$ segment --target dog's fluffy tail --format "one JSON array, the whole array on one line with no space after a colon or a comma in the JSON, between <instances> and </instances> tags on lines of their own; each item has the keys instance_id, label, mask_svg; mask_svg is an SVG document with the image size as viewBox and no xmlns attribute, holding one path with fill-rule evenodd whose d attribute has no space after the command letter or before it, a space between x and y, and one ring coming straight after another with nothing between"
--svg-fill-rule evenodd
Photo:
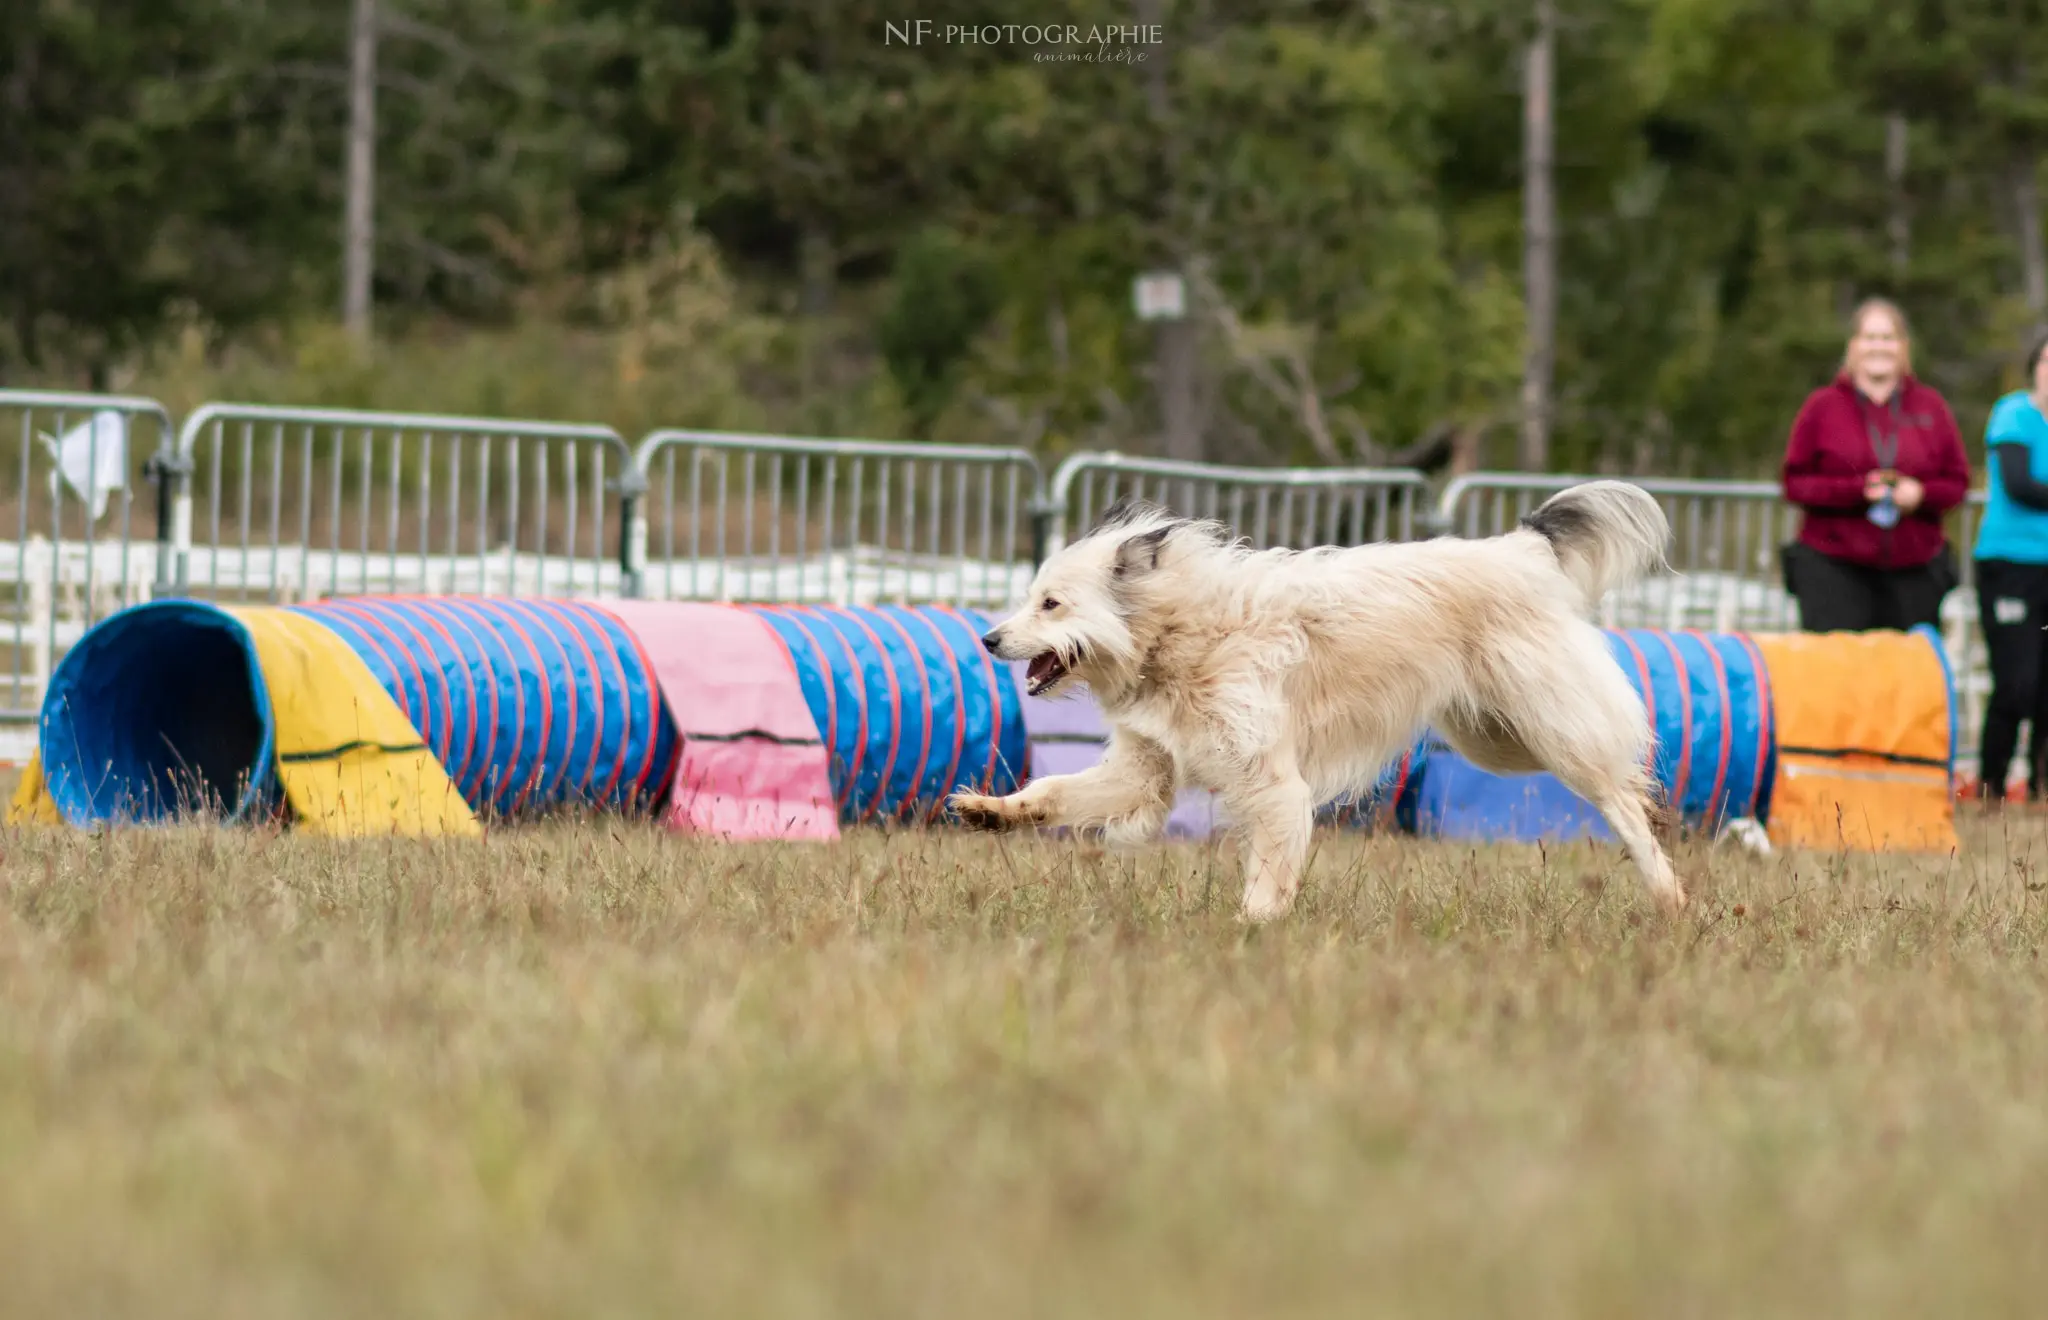
<instances>
[{"instance_id":1,"label":"dog's fluffy tail","mask_svg":"<svg viewBox=\"0 0 2048 1320\"><path fill-rule=\"evenodd\" d=\"M1522 519L1520 525L1547 540L1566 576L1579 588L1589 609L1608 591L1633 582L1663 567L1670 530L1668 520L1655 498L1639 486L1612 479L1577 484L1556 494Z\"/></svg>"}]
</instances>

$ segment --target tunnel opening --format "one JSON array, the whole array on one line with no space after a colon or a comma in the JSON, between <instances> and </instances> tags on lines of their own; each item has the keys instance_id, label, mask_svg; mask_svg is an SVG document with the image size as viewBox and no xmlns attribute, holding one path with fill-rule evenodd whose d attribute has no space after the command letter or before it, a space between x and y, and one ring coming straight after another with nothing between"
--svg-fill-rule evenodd
<instances>
[{"instance_id":1,"label":"tunnel opening","mask_svg":"<svg viewBox=\"0 0 2048 1320\"><path fill-rule=\"evenodd\" d=\"M74 826L110 821L152 822L201 817L239 819L261 811L276 798L271 709L250 638L238 620L217 608L197 602L161 601L122 611L91 630L57 667L41 714L40 743L48 791L59 810Z\"/></svg>"}]
</instances>

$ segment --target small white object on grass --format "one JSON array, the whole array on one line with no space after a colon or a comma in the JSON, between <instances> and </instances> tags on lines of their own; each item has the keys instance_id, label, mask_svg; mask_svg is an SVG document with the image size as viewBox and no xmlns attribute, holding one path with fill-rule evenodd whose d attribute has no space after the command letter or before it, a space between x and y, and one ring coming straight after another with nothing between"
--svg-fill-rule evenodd
<instances>
[{"instance_id":1,"label":"small white object on grass","mask_svg":"<svg viewBox=\"0 0 2048 1320\"><path fill-rule=\"evenodd\" d=\"M1716 842L1733 841L1754 854L1768 856L1773 852L1767 832L1762 824L1753 818L1742 817L1729 819L1718 834Z\"/></svg>"}]
</instances>

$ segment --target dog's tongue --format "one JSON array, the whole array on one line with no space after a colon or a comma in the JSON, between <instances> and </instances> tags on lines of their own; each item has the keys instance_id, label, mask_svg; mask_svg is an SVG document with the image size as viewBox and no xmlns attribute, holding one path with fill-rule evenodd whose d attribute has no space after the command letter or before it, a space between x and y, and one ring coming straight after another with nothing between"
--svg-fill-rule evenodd
<instances>
[{"instance_id":1,"label":"dog's tongue","mask_svg":"<svg viewBox=\"0 0 2048 1320\"><path fill-rule=\"evenodd\" d=\"M1045 652L1033 658L1027 669L1027 679L1035 683L1051 675L1058 665L1057 656L1050 652Z\"/></svg>"}]
</instances>

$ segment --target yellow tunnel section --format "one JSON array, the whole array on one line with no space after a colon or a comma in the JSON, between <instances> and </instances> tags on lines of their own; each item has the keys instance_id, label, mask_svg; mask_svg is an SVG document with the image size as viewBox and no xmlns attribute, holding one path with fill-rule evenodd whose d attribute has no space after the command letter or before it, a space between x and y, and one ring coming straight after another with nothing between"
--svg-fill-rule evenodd
<instances>
[{"instance_id":1,"label":"yellow tunnel section","mask_svg":"<svg viewBox=\"0 0 2048 1320\"><path fill-rule=\"evenodd\" d=\"M255 660L250 693L254 725L268 719L269 768L282 799L299 828L332 836L479 837L480 823L412 722L349 645L318 620L280 607L214 607L193 602L162 602L181 611L216 615ZM90 785L50 784L40 755L28 765L7 814L10 823L61 823L75 818L79 793L91 794ZM71 706L126 699L118 690L57 691L58 718L69 714ZM243 785L234 796L245 807L259 802L268 786ZM47 702L42 736L50 736L52 713ZM177 701L176 690L158 695L159 704Z\"/></svg>"}]
</instances>

